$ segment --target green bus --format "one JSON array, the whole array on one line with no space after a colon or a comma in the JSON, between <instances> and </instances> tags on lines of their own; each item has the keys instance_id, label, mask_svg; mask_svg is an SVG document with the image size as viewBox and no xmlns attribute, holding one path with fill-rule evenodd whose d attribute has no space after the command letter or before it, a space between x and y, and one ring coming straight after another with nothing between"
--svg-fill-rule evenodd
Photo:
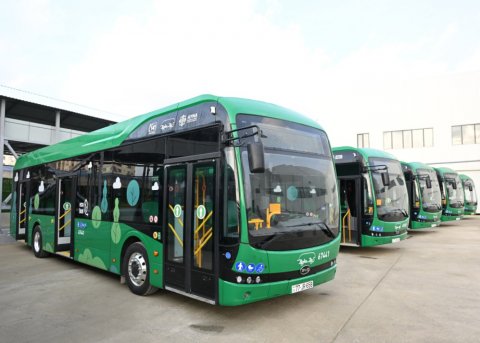
<instances>
[{"instance_id":1,"label":"green bus","mask_svg":"<svg viewBox=\"0 0 480 343\"><path fill-rule=\"evenodd\" d=\"M346 245L365 247L398 242L406 238L409 220L409 205L406 184L400 163L393 155L375 149L344 146L333 148L336 169L340 193L342 233L341 244Z\"/></svg>"},{"instance_id":2,"label":"green bus","mask_svg":"<svg viewBox=\"0 0 480 343\"><path fill-rule=\"evenodd\" d=\"M464 196L463 187L458 173L449 168L443 167L435 168L439 182L442 198L442 213L441 220L442 222L447 221L459 220L463 218L464 214Z\"/></svg>"},{"instance_id":3,"label":"green bus","mask_svg":"<svg viewBox=\"0 0 480 343\"><path fill-rule=\"evenodd\" d=\"M410 207L410 219L409 228L413 230L418 229L436 227L440 225L441 221L442 208L440 188L435 169L423 163L417 162L401 162L406 182Z\"/></svg>"},{"instance_id":4,"label":"green bus","mask_svg":"<svg viewBox=\"0 0 480 343\"><path fill-rule=\"evenodd\" d=\"M477 197L474 181L468 176L464 174L459 174L460 178L462 182L464 194L464 214L468 215L472 215L476 214L478 202Z\"/></svg>"},{"instance_id":5,"label":"green bus","mask_svg":"<svg viewBox=\"0 0 480 343\"><path fill-rule=\"evenodd\" d=\"M316 122L296 112L268 103L244 99L202 95L24 155L19 158L14 169L14 188L11 233L18 240L24 240L38 257L56 254L118 274L134 294L145 295L161 288L213 304L233 306L306 290L334 278L340 242L339 202L333 159L327 134Z\"/></svg>"}]
</instances>

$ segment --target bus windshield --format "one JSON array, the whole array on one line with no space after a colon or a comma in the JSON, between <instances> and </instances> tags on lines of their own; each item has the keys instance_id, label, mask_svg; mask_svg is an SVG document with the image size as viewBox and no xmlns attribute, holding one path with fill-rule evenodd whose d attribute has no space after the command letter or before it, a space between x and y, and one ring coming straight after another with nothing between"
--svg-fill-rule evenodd
<instances>
[{"instance_id":1,"label":"bus windshield","mask_svg":"<svg viewBox=\"0 0 480 343\"><path fill-rule=\"evenodd\" d=\"M466 203L470 205L476 205L477 203L477 201L475 187L472 181L468 180L464 182L465 199Z\"/></svg>"},{"instance_id":2,"label":"bus windshield","mask_svg":"<svg viewBox=\"0 0 480 343\"><path fill-rule=\"evenodd\" d=\"M460 208L464 206L464 197L463 188L460 177L456 174L452 173L446 173L444 176L446 187L447 187L449 203L452 208Z\"/></svg>"},{"instance_id":3,"label":"bus windshield","mask_svg":"<svg viewBox=\"0 0 480 343\"><path fill-rule=\"evenodd\" d=\"M326 134L320 130L286 121L249 115L241 115L237 117L238 127L257 125L262 131L262 140L265 150L265 173L251 173L249 169L247 149L242 148L242 160L244 176L245 199L247 212L250 243L257 248L268 250L286 250L306 248L319 245L333 240L339 234L339 223L338 200L334 167L330 148Z\"/></svg>"},{"instance_id":4,"label":"bus windshield","mask_svg":"<svg viewBox=\"0 0 480 343\"><path fill-rule=\"evenodd\" d=\"M400 163L396 160L381 158L369 158L370 167L379 167L377 168L372 168L372 177L374 186L376 201L377 213L378 219L388 222L400 221L408 218L408 196L404 178ZM382 173L388 172L390 181L389 185L384 185L384 179L382 179Z\"/></svg>"},{"instance_id":5,"label":"bus windshield","mask_svg":"<svg viewBox=\"0 0 480 343\"><path fill-rule=\"evenodd\" d=\"M441 203L441 196L440 189L435 170L423 169L418 169L417 172L418 181L420 186L422 201L423 210L427 212L436 212L442 210ZM431 185L430 189L427 187L427 179L430 179Z\"/></svg>"}]
</instances>

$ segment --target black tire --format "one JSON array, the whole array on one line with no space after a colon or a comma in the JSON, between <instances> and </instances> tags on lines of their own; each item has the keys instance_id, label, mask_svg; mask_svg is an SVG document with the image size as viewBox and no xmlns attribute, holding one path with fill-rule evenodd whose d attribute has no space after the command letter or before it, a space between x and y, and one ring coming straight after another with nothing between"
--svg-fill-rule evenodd
<instances>
[{"instance_id":1,"label":"black tire","mask_svg":"<svg viewBox=\"0 0 480 343\"><path fill-rule=\"evenodd\" d=\"M35 257L40 258L44 258L49 256L50 254L47 252L43 250L43 240L41 231L40 227L36 226L33 231L32 240L32 249L35 256Z\"/></svg>"},{"instance_id":2,"label":"black tire","mask_svg":"<svg viewBox=\"0 0 480 343\"><path fill-rule=\"evenodd\" d=\"M153 293L158 290L150 284L149 275L149 266L148 255L146 250L141 242L136 242L129 246L126 251L123 262L123 272L129 289L135 294L145 296Z\"/></svg>"}]
</instances>

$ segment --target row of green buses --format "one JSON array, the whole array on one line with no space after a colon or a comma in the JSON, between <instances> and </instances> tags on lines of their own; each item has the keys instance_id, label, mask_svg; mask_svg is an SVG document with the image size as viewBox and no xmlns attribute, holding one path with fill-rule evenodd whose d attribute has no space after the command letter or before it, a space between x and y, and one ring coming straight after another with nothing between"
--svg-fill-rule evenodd
<instances>
[{"instance_id":1,"label":"row of green buses","mask_svg":"<svg viewBox=\"0 0 480 343\"><path fill-rule=\"evenodd\" d=\"M204 95L20 156L15 166L10 229L12 236L32 247L34 255L40 258L55 254L117 274L134 294L145 295L164 289L213 304L234 306L302 291L333 279L340 245L371 246L397 242L406 238L408 229L437 226L441 220L456 219L463 215L463 187L470 189L469 199L477 204L473 181L463 177L463 186L457 174L444 168L435 169L419 163L401 163L392 155L378 150L347 147L331 148L327 134L315 121L288 109L259 101Z\"/></svg>"},{"instance_id":2,"label":"row of green buses","mask_svg":"<svg viewBox=\"0 0 480 343\"><path fill-rule=\"evenodd\" d=\"M466 214L475 214L477 207L477 201L474 183L472 179L449 168L435 168L420 162L407 163L398 161L393 155L379 150L366 148L344 147L333 148L339 187L342 230L341 245L365 247L398 242L406 238L408 227L412 230L439 226L441 222L461 219Z\"/></svg>"}]
</instances>

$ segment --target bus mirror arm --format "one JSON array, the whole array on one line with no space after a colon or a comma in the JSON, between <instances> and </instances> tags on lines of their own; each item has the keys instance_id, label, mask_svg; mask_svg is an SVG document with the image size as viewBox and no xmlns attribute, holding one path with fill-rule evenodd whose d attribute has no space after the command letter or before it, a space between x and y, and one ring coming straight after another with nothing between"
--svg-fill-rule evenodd
<instances>
[{"instance_id":1,"label":"bus mirror arm","mask_svg":"<svg viewBox=\"0 0 480 343\"><path fill-rule=\"evenodd\" d=\"M364 168L364 172L371 171L379 172L381 175L382 182L383 186L389 186L390 184L390 179L388 171L388 167L385 165L375 165L373 166L365 166Z\"/></svg>"},{"instance_id":2,"label":"bus mirror arm","mask_svg":"<svg viewBox=\"0 0 480 343\"><path fill-rule=\"evenodd\" d=\"M245 142L239 142L240 140L258 135L259 136L259 140L262 138L266 138L266 137L262 132L260 128L256 125L252 125L244 127L225 132L225 137L222 142L227 145L231 143L235 146L243 146ZM233 137L233 133L237 133L237 137ZM251 132L246 131L246 130L250 130L248 129L252 129ZM241 136L240 134L243 130L243 134Z\"/></svg>"}]
</instances>

